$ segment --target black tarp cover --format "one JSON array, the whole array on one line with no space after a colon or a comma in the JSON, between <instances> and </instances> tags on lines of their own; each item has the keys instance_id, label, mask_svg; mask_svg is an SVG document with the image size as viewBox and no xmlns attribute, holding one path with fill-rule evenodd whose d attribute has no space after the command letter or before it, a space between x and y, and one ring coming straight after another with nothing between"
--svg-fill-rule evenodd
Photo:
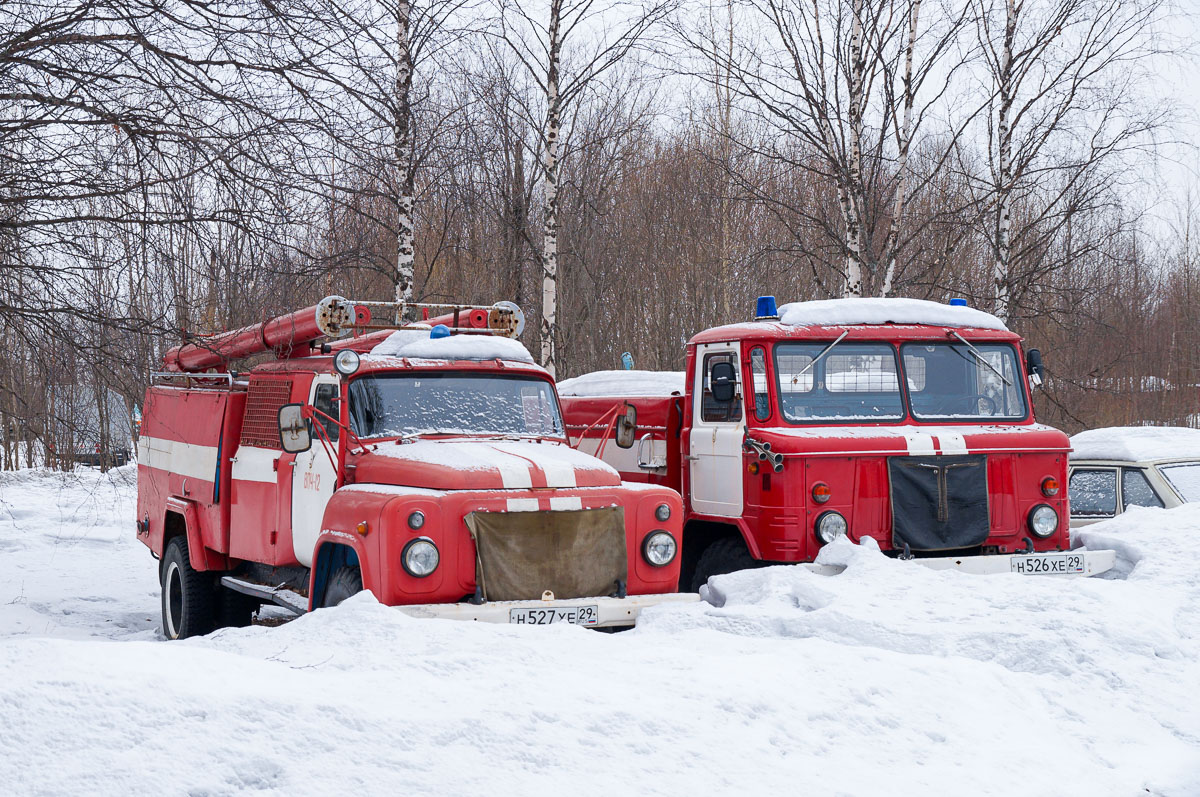
<instances>
[{"instance_id":1,"label":"black tarp cover","mask_svg":"<svg viewBox=\"0 0 1200 797\"><path fill-rule=\"evenodd\" d=\"M925 456L893 457L889 459L889 474L893 520L893 545L901 550L906 542L913 551L933 551L966 548L981 545L989 534L989 513L987 483L987 461L984 455L965 456Z\"/></svg>"},{"instance_id":2,"label":"black tarp cover","mask_svg":"<svg viewBox=\"0 0 1200 797\"><path fill-rule=\"evenodd\" d=\"M475 512L468 514L465 520L477 547L477 581L485 600L497 601L538 599L549 589L558 600L611 595L617 588L617 581L627 581L627 551L623 507L566 511L503 512Z\"/></svg>"}]
</instances>

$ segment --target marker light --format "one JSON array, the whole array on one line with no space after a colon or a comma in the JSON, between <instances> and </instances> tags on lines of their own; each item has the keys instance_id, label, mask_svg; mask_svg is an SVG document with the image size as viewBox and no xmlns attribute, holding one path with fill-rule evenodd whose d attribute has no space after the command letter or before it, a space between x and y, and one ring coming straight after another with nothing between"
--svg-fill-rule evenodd
<instances>
[{"instance_id":1,"label":"marker light","mask_svg":"<svg viewBox=\"0 0 1200 797\"><path fill-rule=\"evenodd\" d=\"M1056 496L1058 494L1060 487L1058 480L1054 477L1048 476L1043 479L1041 483L1041 490L1045 496L1050 497Z\"/></svg>"},{"instance_id":2,"label":"marker light","mask_svg":"<svg viewBox=\"0 0 1200 797\"><path fill-rule=\"evenodd\" d=\"M343 376L349 376L356 372L360 365L360 357L358 353L352 350L345 349L338 352L334 359L334 366L336 371Z\"/></svg>"},{"instance_id":3,"label":"marker light","mask_svg":"<svg viewBox=\"0 0 1200 797\"><path fill-rule=\"evenodd\" d=\"M368 533L369 529L369 523L365 520L359 522L356 526L356 530L360 535L364 536Z\"/></svg>"},{"instance_id":4,"label":"marker light","mask_svg":"<svg viewBox=\"0 0 1200 797\"><path fill-rule=\"evenodd\" d=\"M405 571L415 577L422 578L431 575L439 564L440 556L436 546L428 537L420 537L407 542L402 551L402 565Z\"/></svg>"},{"instance_id":5,"label":"marker light","mask_svg":"<svg viewBox=\"0 0 1200 797\"><path fill-rule=\"evenodd\" d=\"M671 510L669 505L664 503L656 506L655 515L656 519L661 522L665 522L671 517Z\"/></svg>"},{"instance_id":6,"label":"marker light","mask_svg":"<svg viewBox=\"0 0 1200 797\"><path fill-rule=\"evenodd\" d=\"M439 339L451 336L451 331L445 324L437 324L430 330L430 339Z\"/></svg>"},{"instance_id":7,"label":"marker light","mask_svg":"<svg viewBox=\"0 0 1200 797\"><path fill-rule=\"evenodd\" d=\"M415 510L408 516L407 523L411 529L416 530L422 528L425 522L425 516L420 510Z\"/></svg>"},{"instance_id":8,"label":"marker light","mask_svg":"<svg viewBox=\"0 0 1200 797\"><path fill-rule=\"evenodd\" d=\"M823 482L817 482L812 489L812 496L815 503L822 504L828 502L832 496L832 492L828 485Z\"/></svg>"}]
</instances>

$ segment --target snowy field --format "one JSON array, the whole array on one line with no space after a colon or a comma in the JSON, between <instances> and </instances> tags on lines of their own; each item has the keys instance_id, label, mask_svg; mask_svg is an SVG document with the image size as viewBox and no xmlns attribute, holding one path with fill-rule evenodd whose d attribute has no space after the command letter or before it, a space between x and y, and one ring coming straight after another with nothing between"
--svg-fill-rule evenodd
<instances>
[{"instance_id":1,"label":"snowy field","mask_svg":"<svg viewBox=\"0 0 1200 797\"><path fill-rule=\"evenodd\" d=\"M189 642L161 642L155 562L134 538L134 470L109 474L0 473L0 783L5 794L154 794L609 795L786 794L844 795L1200 795L1200 505L1173 510L1137 510L1085 531L1088 546L1118 548L1120 572L1112 579L1060 580L929 571L847 543L825 552L849 566L841 576L821 577L800 568L777 567L713 579L710 604L655 609L630 633L604 634L573 627L489 626L409 618L362 596L282 626L224 630Z\"/></svg>"}]
</instances>

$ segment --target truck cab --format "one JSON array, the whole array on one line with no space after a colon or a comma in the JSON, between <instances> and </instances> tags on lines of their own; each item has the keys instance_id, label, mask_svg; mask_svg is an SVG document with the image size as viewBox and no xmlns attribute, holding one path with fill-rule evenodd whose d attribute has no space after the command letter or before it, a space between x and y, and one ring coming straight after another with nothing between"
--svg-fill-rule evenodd
<instances>
[{"instance_id":1,"label":"truck cab","mask_svg":"<svg viewBox=\"0 0 1200 797\"><path fill-rule=\"evenodd\" d=\"M255 366L248 374L167 372L148 390L139 450L139 537L162 561L164 634L174 638L246 622L248 608L269 601L299 612L334 605L362 589L412 615L529 624L567 622L596 627L631 625L646 605L695 598L676 594L683 508L677 492L652 485L623 483L616 469L569 446L553 380L515 339L479 334L452 335L445 325L422 324L306 349Z\"/></svg>"},{"instance_id":2,"label":"truck cab","mask_svg":"<svg viewBox=\"0 0 1200 797\"><path fill-rule=\"evenodd\" d=\"M1110 557L1070 551L1066 489L1068 437L1034 419L1030 376L1040 378L1040 353L1024 351L1019 337L991 315L967 308L912 300L860 299L789 304L751 322L714 328L695 335L687 344L686 368L674 396L598 396L587 391L586 381L563 385L565 412L573 434L582 434L582 421L610 401L627 401L637 406L639 416L663 421L638 430L640 455L622 465L657 483L675 486L683 495L687 523L681 586L695 590L713 575L768 563L814 562L823 547L841 536L859 543L870 537L888 555L971 571L1089 575L1103 570ZM594 450L595 439L581 442L582 450Z\"/></svg>"}]
</instances>

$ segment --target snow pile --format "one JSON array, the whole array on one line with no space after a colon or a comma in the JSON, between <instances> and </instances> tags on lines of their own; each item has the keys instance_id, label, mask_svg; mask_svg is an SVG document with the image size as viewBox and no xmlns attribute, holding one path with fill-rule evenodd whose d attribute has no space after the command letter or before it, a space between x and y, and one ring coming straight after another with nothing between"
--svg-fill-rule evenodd
<instances>
[{"instance_id":1,"label":"snow pile","mask_svg":"<svg viewBox=\"0 0 1200 797\"><path fill-rule=\"evenodd\" d=\"M603 370L560 381L557 386L560 396L579 397L664 397L683 394L685 387L685 371Z\"/></svg>"},{"instance_id":2,"label":"snow pile","mask_svg":"<svg viewBox=\"0 0 1200 797\"><path fill-rule=\"evenodd\" d=\"M850 298L801 302L784 304L779 308L781 323L796 326L840 326L874 324L926 325L1007 330L1006 324L987 312L963 306L953 306L925 300L894 298Z\"/></svg>"},{"instance_id":3,"label":"snow pile","mask_svg":"<svg viewBox=\"0 0 1200 797\"><path fill-rule=\"evenodd\" d=\"M1181 427L1111 427L1088 430L1072 436L1070 440L1073 450L1070 458L1080 460L1088 459L1101 460L1136 461L1170 459L1200 459L1200 429Z\"/></svg>"},{"instance_id":4,"label":"snow pile","mask_svg":"<svg viewBox=\"0 0 1200 797\"><path fill-rule=\"evenodd\" d=\"M153 641L158 611L153 561L132 535L133 498L126 469L111 480L91 475L76 481L36 473L0 478L0 725L0 779L9 793L297 794L335 792L419 795L633 794L1056 795L1200 795L1200 569L1200 507L1131 511L1081 532L1080 541L1119 550L1124 578L1064 580L938 572L886 558L871 546L831 545L822 560L847 566L841 576L819 576L802 567L776 566L712 579L708 603L650 609L632 632L610 635L567 626L500 626L409 618L363 595L276 628L229 629L178 644ZM15 625L11 598L21 580L43 626ZM113 618L142 618L116 629Z\"/></svg>"},{"instance_id":5,"label":"snow pile","mask_svg":"<svg viewBox=\"0 0 1200 797\"><path fill-rule=\"evenodd\" d=\"M394 332L373 348L368 356L383 356L413 359L452 360L484 360L497 359L533 363L533 357L523 344L517 340L499 336L487 335L457 334L441 338L431 338L428 330L403 329Z\"/></svg>"}]
</instances>

